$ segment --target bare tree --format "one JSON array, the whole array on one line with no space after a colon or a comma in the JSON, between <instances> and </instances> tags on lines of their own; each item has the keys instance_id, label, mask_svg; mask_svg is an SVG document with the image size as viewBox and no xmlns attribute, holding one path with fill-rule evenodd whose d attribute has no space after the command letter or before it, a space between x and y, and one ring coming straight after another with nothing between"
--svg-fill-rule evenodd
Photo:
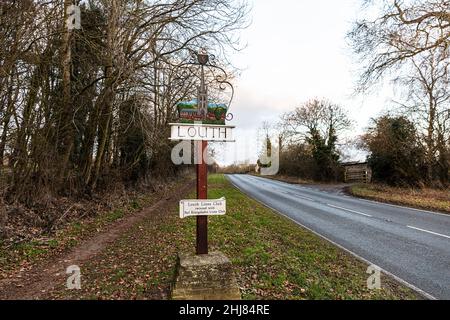
<instances>
[{"instance_id":1,"label":"bare tree","mask_svg":"<svg viewBox=\"0 0 450 320\"><path fill-rule=\"evenodd\" d=\"M427 56L417 62L415 58L411 58L413 67L412 72L401 76L398 80L400 83L408 88L405 103L401 103L401 111L413 119L422 135L422 139L426 146L427 176L429 181L434 180L434 168L439 165L438 174L443 182L448 181L449 160L446 156L447 150L447 146L450 140L450 92L448 89L450 86L450 59L446 56L442 56L440 51L431 50Z\"/></svg>"},{"instance_id":2,"label":"bare tree","mask_svg":"<svg viewBox=\"0 0 450 320\"><path fill-rule=\"evenodd\" d=\"M364 90L377 81L388 72L409 64L411 58L419 58L423 54L427 55L431 50L445 52L450 51L450 0L410 0L406 1L394 0L383 0L381 1L366 1L377 13L375 18L358 20L349 35L354 52L360 57L364 67L359 86L359 90Z\"/></svg>"},{"instance_id":3,"label":"bare tree","mask_svg":"<svg viewBox=\"0 0 450 320\"><path fill-rule=\"evenodd\" d=\"M313 99L305 103L300 107L296 108L295 110L284 115L282 121L284 125L286 133L293 139L299 140L304 140L312 137L315 132L318 132L326 141L330 141L334 135L338 135L344 131L350 129L352 125L352 121L348 118L347 114L343 108L326 100Z\"/></svg>"},{"instance_id":4,"label":"bare tree","mask_svg":"<svg viewBox=\"0 0 450 320\"><path fill-rule=\"evenodd\" d=\"M358 91L365 91L387 75L397 83L402 85L400 91L404 93L406 97L405 102L400 102L402 112L408 115L417 122L422 134L422 140L426 148L428 179L431 183L434 178L434 173L437 162L441 168L441 176L448 176L449 163L446 158L449 133L448 115L450 107L449 79L450 71L450 0L416 0L402 1L398 0L386 1L381 2L367 1L377 13L375 18L358 20L349 36L355 53L359 56L364 67L358 86Z\"/></svg>"},{"instance_id":5,"label":"bare tree","mask_svg":"<svg viewBox=\"0 0 450 320\"><path fill-rule=\"evenodd\" d=\"M283 148L290 159L289 161L283 153L282 158L282 166L294 168L299 167L288 162L295 161L296 158L301 159L305 167L312 168L310 173L304 177L322 180L337 180L339 173L338 163L340 156L340 152L337 147L339 142L339 136L345 131L351 128L352 122L347 115L343 108L326 100L313 99L305 103L293 111L286 114L282 117L283 137L288 137L285 141Z\"/></svg>"},{"instance_id":6,"label":"bare tree","mask_svg":"<svg viewBox=\"0 0 450 320\"><path fill-rule=\"evenodd\" d=\"M152 1L130 0L92 0L88 1L68 0L32 0L26 1L0 1L0 131L0 163L9 154L12 172L10 194L20 200L28 201L41 192L70 194L89 193L108 185L108 180L132 176L138 179L165 171L175 173L170 161L170 144L168 140L168 124L176 116L176 105L180 100L194 97L197 82L195 66L188 64L193 52L205 47L215 54L217 63L229 70L233 69L227 59L228 51L239 49L239 30L245 26L248 8L245 2L226 0L160 0ZM81 30L68 30L65 25L67 9L73 3L81 6ZM209 71L206 76L212 80L216 75Z\"/></svg>"}]
</instances>

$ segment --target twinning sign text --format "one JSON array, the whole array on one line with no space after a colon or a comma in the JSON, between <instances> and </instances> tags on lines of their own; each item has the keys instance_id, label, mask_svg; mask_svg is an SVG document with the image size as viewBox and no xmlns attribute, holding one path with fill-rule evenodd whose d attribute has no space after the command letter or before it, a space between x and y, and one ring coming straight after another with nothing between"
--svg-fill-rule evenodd
<instances>
[{"instance_id":1,"label":"twinning sign text","mask_svg":"<svg viewBox=\"0 0 450 320\"><path fill-rule=\"evenodd\" d=\"M226 214L226 198L222 198L217 200L184 200L180 201L180 218L183 219L187 217L208 216L218 216Z\"/></svg>"}]
</instances>

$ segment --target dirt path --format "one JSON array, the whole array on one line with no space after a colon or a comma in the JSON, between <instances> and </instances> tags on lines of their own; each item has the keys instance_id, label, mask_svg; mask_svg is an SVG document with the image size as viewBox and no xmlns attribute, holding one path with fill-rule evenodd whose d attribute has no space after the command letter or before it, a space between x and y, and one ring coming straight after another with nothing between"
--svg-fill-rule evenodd
<instances>
[{"instance_id":1,"label":"dirt path","mask_svg":"<svg viewBox=\"0 0 450 320\"><path fill-rule=\"evenodd\" d=\"M92 259L113 243L124 233L132 227L143 220L167 208L169 203L176 202L180 200L188 192L194 187L192 181L174 191L171 196L160 200L152 206L145 209L133 215L127 216L114 224L106 231L91 238L70 251L53 258L52 260L40 263L34 266L29 270L23 270L14 277L0 281L0 299L5 300L13 300L17 299L24 300L40 299L45 298L52 289L66 282L68 276L65 272L67 268L72 265L80 265Z\"/></svg>"}]
</instances>

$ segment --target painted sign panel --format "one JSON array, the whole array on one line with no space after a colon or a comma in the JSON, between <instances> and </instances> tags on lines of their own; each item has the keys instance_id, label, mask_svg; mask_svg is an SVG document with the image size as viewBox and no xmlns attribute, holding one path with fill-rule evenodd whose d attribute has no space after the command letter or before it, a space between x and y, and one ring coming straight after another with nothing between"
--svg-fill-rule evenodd
<instances>
[{"instance_id":1,"label":"painted sign panel","mask_svg":"<svg viewBox=\"0 0 450 320\"><path fill-rule=\"evenodd\" d=\"M171 124L171 140L181 141L182 140L197 141L230 142L234 142L233 137L233 126L219 126L215 125L193 124L194 125L186 124Z\"/></svg>"},{"instance_id":2,"label":"painted sign panel","mask_svg":"<svg viewBox=\"0 0 450 320\"><path fill-rule=\"evenodd\" d=\"M200 110L198 100L194 98L194 100L187 102L181 102L177 105L179 117L179 123L192 124L196 122L201 121L205 124L218 125L225 125L228 108L225 104L208 103L206 111Z\"/></svg>"},{"instance_id":3,"label":"painted sign panel","mask_svg":"<svg viewBox=\"0 0 450 320\"><path fill-rule=\"evenodd\" d=\"M207 216L220 216L226 214L226 198L222 198L217 200L184 200L180 201L180 218L183 219L188 217Z\"/></svg>"}]
</instances>

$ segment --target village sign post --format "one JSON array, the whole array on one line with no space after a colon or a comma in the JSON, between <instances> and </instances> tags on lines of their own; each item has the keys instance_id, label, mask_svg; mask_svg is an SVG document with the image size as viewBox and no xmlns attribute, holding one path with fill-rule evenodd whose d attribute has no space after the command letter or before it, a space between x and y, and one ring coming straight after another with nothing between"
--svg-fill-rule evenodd
<instances>
[{"instance_id":1,"label":"village sign post","mask_svg":"<svg viewBox=\"0 0 450 320\"><path fill-rule=\"evenodd\" d=\"M179 123L171 123L171 140L176 141L196 141L200 146L198 153L201 154L199 163L196 164L197 180L197 200L184 200L180 202L180 218L197 217L196 251L197 255L208 255L208 215L224 215L226 212L226 199L212 200L208 200L207 176L208 172L208 164L204 158L207 153L208 141L221 142L234 142L232 132L234 127L225 125L225 121L230 119L231 115L227 113L229 105L213 103L208 102L208 91L205 82L205 67L215 68L221 70L224 76L219 76L214 79L220 84L220 89L224 90L224 84L228 85L233 89L232 85L226 81L226 72L220 67L210 64L211 57L205 52L201 52L196 55L197 62L201 67L200 85L197 99L187 102L178 103Z\"/></svg>"}]
</instances>

